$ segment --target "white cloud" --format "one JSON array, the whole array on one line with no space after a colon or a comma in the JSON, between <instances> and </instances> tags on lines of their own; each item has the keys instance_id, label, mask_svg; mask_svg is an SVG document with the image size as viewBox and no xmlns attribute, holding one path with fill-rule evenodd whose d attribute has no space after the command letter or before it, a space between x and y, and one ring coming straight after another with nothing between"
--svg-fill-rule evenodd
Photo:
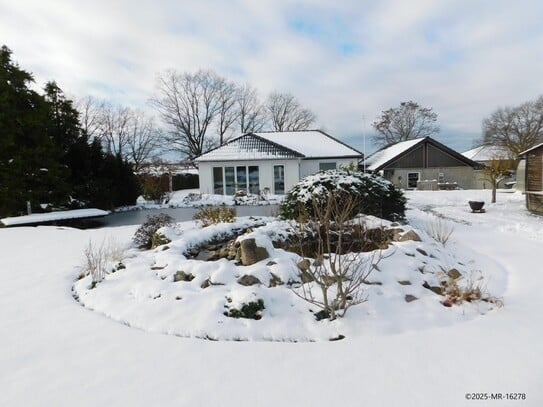
<instances>
[{"instance_id":1,"label":"white cloud","mask_svg":"<svg viewBox=\"0 0 543 407\"><path fill-rule=\"evenodd\" d=\"M54 78L68 94L84 96L88 94L142 107L153 90L156 73L171 67L184 72L208 67L232 79L253 84L264 94L272 90L291 91L318 114L320 123L339 138L361 133L364 114L367 128L381 111L410 98L435 109L446 136L466 144L466 136L479 133L481 120L499 106L519 103L536 97L543 92L540 76L543 71L543 27L540 23L543 7L538 1L497 2L437 1L345 1L335 4L324 1L182 1L108 1L78 2L8 1L0 0L0 39L14 51L14 58L25 69L32 71L40 84Z\"/></svg>"}]
</instances>

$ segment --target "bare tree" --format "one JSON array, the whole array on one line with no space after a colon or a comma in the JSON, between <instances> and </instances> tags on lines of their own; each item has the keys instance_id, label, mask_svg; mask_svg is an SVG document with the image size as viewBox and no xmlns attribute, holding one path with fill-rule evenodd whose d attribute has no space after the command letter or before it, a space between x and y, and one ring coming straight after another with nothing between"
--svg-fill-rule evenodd
<instances>
[{"instance_id":1,"label":"bare tree","mask_svg":"<svg viewBox=\"0 0 543 407\"><path fill-rule=\"evenodd\" d=\"M264 127L266 122L266 115L264 106L261 103L259 99L257 90L248 84L246 84L238 88L238 92L236 100L239 113L238 118L239 127L242 134L261 131Z\"/></svg>"},{"instance_id":2,"label":"bare tree","mask_svg":"<svg viewBox=\"0 0 543 407\"><path fill-rule=\"evenodd\" d=\"M312 304L320 308L322 317L332 320L338 317L343 317L349 308L366 301L365 293L363 287L368 283L367 279L379 261L383 258L381 249L363 253L359 251L362 246L355 244L351 239L355 234L358 239L363 239L366 231L366 225L358 217L359 223L352 219L352 214L359 205L356 199L350 196L329 192L325 204L315 197L313 201L313 208L314 216L301 217L300 238L306 241L310 239L315 247L315 259L305 272L309 277L309 281L293 291L295 294ZM318 295L313 292L315 284L318 290ZM304 246L301 241L300 247L303 255Z\"/></svg>"},{"instance_id":3,"label":"bare tree","mask_svg":"<svg viewBox=\"0 0 543 407\"><path fill-rule=\"evenodd\" d=\"M492 190L491 203L496 203L496 191L498 187L500 182L510 176L515 166L516 161L507 157L503 156L495 156L490 160L483 169L484 178L490 182L492 186Z\"/></svg>"},{"instance_id":4,"label":"bare tree","mask_svg":"<svg viewBox=\"0 0 543 407\"><path fill-rule=\"evenodd\" d=\"M236 105L238 93L237 85L224 79L221 79L218 94L218 99L219 107L217 117L217 132L219 136L219 144L222 145L226 140L225 134L230 130L231 130L234 124L237 120L239 116L239 111Z\"/></svg>"},{"instance_id":5,"label":"bare tree","mask_svg":"<svg viewBox=\"0 0 543 407\"><path fill-rule=\"evenodd\" d=\"M102 110L104 106L104 102L96 99L90 96L87 96L76 101L76 108L80 115L80 123L83 135L90 141L96 137L100 138L102 124L101 119Z\"/></svg>"},{"instance_id":6,"label":"bare tree","mask_svg":"<svg viewBox=\"0 0 543 407\"><path fill-rule=\"evenodd\" d=\"M104 104L100 116L100 137L108 152L125 158L126 154L125 149L127 147L132 117L132 112L129 108L118 105Z\"/></svg>"},{"instance_id":7,"label":"bare tree","mask_svg":"<svg viewBox=\"0 0 543 407\"><path fill-rule=\"evenodd\" d=\"M437 115L432 108L424 108L414 101L402 102L399 107L390 109L383 111L381 115L372 125L379 134L373 136L373 141L380 146L384 146L402 141L423 137L436 135L440 130L436 123L437 121Z\"/></svg>"},{"instance_id":8,"label":"bare tree","mask_svg":"<svg viewBox=\"0 0 543 407\"><path fill-rule=\"evenodd\" d=\"M152 159L156 157L160 150L164 146L163 139L163 133L155 124L154 118L148 116L143 112L139 110L132 110L126 137L126 157L133 165L133 170L136 172L140 171L146 163L149 163Z\"/></svg>"},{"instance_id":9,"label":"bare tree","mask_svg":"<svg viewBox=\"0 0 543 407\"><path fill-rule=\"evenodd\" d=\"M214 120L221 109L220 96L222 85L224 80L212 71L205 71L201 70L193 74L189 73L181 73L171 70L158 76L157 83L157 96L150 101L160 114L164 122L171 128L166 137L172 147L176 148L191 158L201 155L204 151L204 147L211 137L208 131L211 127Z\"/></svg>"},{"instance_id":10,"label":"bare tree","mask_svg":"<svg viewBox=\"0 0 543 407\"><path fill-rule=\"evenodd\" d=\"M518 106L512 107L499 108L483 121L483 144L503 146L516 158L520 153L543 141L543 96L533 101L529 101Z\"/></svg>"},{"instance_id":11,"label":"bare tree","mask_svg":"<svg viewBox=\"0 0 543 407\"><path fill-rule=\"evenodd\" d=\"M278 131L295 131L308 129L316 120L316 116L308 109L302 107L298 101L292 94L286 93L280 93L274 92L269 95L266 102L266 108L271 124L273 130Z\"/></svg>"}]
</instances>

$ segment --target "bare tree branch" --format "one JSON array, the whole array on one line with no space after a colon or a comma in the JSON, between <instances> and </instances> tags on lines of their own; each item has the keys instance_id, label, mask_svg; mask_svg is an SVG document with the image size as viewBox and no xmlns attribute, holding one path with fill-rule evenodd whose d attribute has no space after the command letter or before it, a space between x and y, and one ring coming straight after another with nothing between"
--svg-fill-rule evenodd
<instances>
[{"instance_id":1,"label":"bare tree branch","mask_svg":"<svg viewBox=\"0 0 543 407\"><path fill-rule=\"evenodd\" d=\"M381 116L371 125L377 130L378 134L373 137L373 141L380 146L384 146L402 141L423 137L436 135L439 131L439 127L436 125L437 119L437 114L433 112L433 108L423 108L418 103L411 101L406 102L402 102L398 108L391 108L382 112Z\"/></svg>"},{"instance_id":2,"label":"bare tree branch","mask_svg":"<svg viewBox=\"0 0 543 407\"><path fill-rule=\"evenodd\" d=\"M248 84L246 84L239 88L238 89L237 102L239 115L238 116L238 120L240 131L243 134L250 132L258 132L264 129L266 121L266 115L264 106L261 103L258 96L257 90Z\"/></svg>"},{"instance_id":3,"label":"bare tree branch","mask_svg":"<svg viewBox=\"0 0 543 407\"><path fill-rule=\"evenodd\" d=\"M266 102L266 107L273 131L293 131L306 130L316 121L316 117L309 109L303 108L295 97L288 93L271 93Z\"/></svg>"}]
</instances>

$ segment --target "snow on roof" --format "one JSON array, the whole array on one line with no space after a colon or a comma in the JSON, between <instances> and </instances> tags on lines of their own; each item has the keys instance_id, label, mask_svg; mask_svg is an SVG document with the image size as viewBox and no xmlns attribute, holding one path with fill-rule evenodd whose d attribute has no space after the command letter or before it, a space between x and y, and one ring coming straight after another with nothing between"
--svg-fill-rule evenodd
<instances>
[{"instance_id":1,"label":"snow on roof","mask_svg":"<svg viewBox=\"0 0 543 407\"><path fill-rule=\"evenodd\" d=\"M395 157L411 148L425 139L423 138L414 139L405 141L394 144L377 151L371 155L366 159L364 163L367 170L373 171L377 169Z\"/></svg>"},{"instance_id":2,"label":"snow on roof","mask_svg":"<svg viewBox=\"0 0 543 407\"><path fill-rule=\"evenodd\" d=\"M232 140L225 144L198 157L195 161L214 161L249 160L281 158L294 158L341 157L362 157L361 153L321 131L312 130L310 131L270 132L249 133Z\"/></svg>"},{"instance_id":3,"label":"snow on roof","mask_svg":"<svg viewBox=\"0 0 543 407\"><path fill-rule=\"evenodd\" d=\"M483 145L476 148L463 152L462 155L469 159L479 162L485 161L489 161L496 158L508 157L510 155L507 150L500 146Z\"/></svg>"},{"instance_id":4,"label":"snow on roof","mask_svg":"<svg viewBox=\"0 0 543 407\"><path fill-rule=\"evenodd\" d=\"M272 143L265 139L263 139L252 134L246 134L230 141L225 144L202 155L195 160L198 161L221 161L244 160L270 159L275 158L292 158L303 157L300 153L288 149L282 146Z\"/></svg>"},{"instance_id":5,"label":"snow on roof","mask_svg":"<svg viewBox=\"0 0 543 407\"><path fill-rule=\"evenodd\" d=\"M533 150L537 149L541 147L543 147L543 143L541 143L539 144L534 146L520 153L519 156L521 156Z\"/></svg>"},{"instance_id":6,"label":"snow on roof","mask_svg":"<svg viewBox=\"0 0 543 407\"><path fill-rule=\"evenodd\" d=\"M258 136L297 152L308 158L311 157L342 157L363 156L360 152L323 132L318 130L308 130L306 131L274 132L264 132L254 133Z\"/></svg>"},{"instance_id":7,"label":"snow on roof","mask_svg":"<svg viewBox=\"0 0 543 407\"><path fill-rule=\"evenodd\" d=\"M81 218L100 217L108 215L111 212L98 209L78 209L79 210L56 211L58 212L43 213L14 217L9 217L0 219L0 222L6 226L10 226L41 223L62 220Z\"/></svg>"}]
</instances>

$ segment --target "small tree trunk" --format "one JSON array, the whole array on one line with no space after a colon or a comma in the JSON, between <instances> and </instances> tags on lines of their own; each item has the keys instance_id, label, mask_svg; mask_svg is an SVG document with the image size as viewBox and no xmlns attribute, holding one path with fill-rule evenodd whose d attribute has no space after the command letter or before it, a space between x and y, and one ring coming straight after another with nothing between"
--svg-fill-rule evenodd
<instances>
[{"instance_id":1,"label":"small tree trunk","mask_svg":"<svg viewBox=\"0 0 543 407\"><path fill-rule=\"evenodd\" d=\"M493 184L492 190L492 194L491 203L496 203L496 190L497 188L495 184Z\"/></svg>"}]
</instances>

